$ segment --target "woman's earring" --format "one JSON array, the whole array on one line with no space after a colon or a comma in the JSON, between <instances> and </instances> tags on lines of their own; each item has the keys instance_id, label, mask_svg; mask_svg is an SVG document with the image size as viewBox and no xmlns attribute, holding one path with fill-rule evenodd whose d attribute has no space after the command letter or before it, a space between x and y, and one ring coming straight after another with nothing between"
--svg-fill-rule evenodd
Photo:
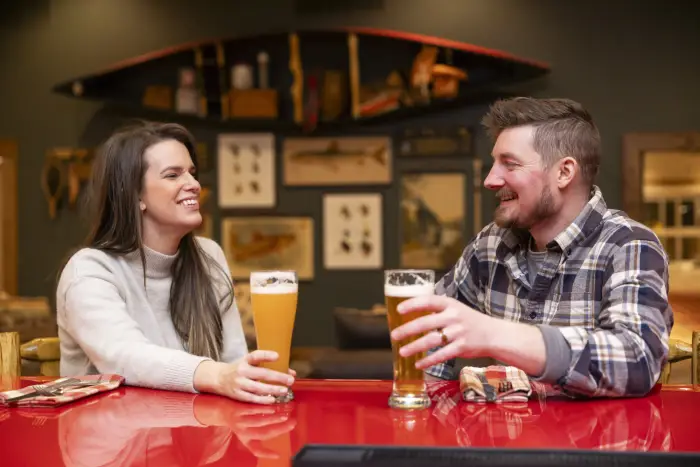
<instances>
[{"instance_id":1,"label":"woman's earring","mask_svg":"<svg viewBox=\"0 0 700 467\"><path fill-rule=\"evenodd\" d=\"M146 207L144 203L142 202L140 202L140 209L141 211L145 211L146 209Z\"/></svg>"}]
</instances>

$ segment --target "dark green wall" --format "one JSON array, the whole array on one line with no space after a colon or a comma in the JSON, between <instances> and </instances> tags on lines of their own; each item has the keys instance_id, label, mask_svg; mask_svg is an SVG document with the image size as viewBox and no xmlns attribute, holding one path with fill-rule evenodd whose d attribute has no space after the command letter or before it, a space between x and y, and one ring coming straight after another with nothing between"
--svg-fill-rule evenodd
<instances>
[{"instance_id":1,"label":"dark green wall","mask_svg":"<svg viewBox=\"0 0 700 467\"><path fill-rule=\"evenodd\" d=\"M700 54L700 34L694 2L680 2L672 8L660 2L608 2L604 1L566 2L551 0L385 0L381 10L313 15L295 13L293 0L232 1L34 0L31 7L0 14L0 98L5 110L0 116L0 137L18 139L20 149L19 272L20 294L52 296L55 271L65 253L82 239L85 230L78 215L62 209L57 220L50 221L38 181L46 148L96 144L120 123L120 117L100 111L102 106L50 94L51 85L104 67L116 61L175 44L212 37L246 35L263 31L326 26L365 26L394 29L446 37L549 62L554 69L545 86L530 90L537 96L564 96L579 100L591 110L601 129L605 146L600 184L611 207L621 207L620 141L624 132L692 130L700 128L700 69L696 61ZM321 266L321 204L302 206L299 199L309 191L287 191L280 199L279 212L315 215L317 219L316 280L302 286L302 304L295 339L296 345L320 345L333 343L331 311L335 305L365 307L382 300L381 272L324 272ZM397 190L391 188L380 190L385 196L385 254L387 268L398 265L396 212ZM485 108L477 108L435 117L430 121L477 122ZM216 132L204 126L192 126L197 137L213 142ZM489 158L490 145L480 134L475 145L484 159ZM409 161L400 168L419 169L421 162ZM492 197L485 195L486 216L491 213ZM462 167L464 163L456 162L444 169ZM623 5L635 4L634 10Z\"/></svg>"}]
</instances>

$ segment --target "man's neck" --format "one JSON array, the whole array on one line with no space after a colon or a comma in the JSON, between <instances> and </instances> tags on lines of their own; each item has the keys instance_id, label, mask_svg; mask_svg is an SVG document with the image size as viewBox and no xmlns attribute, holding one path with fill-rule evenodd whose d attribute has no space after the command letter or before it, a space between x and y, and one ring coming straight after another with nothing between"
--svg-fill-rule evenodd
<instances>
[{"instance_id":1,"label":"man's neck","mask_svg":"<svg viewBox=\"0 0 700 467\"><path fill-rule=\"evenodd\" d=\"M534 241L533 248L536 251L545 251L546 245L550 242L570 225L582 211L589 200L588 194L577 194L562 202L562 207L557 215L547 218L531 227L529 231Z\"/></svg>"}]
</instances>

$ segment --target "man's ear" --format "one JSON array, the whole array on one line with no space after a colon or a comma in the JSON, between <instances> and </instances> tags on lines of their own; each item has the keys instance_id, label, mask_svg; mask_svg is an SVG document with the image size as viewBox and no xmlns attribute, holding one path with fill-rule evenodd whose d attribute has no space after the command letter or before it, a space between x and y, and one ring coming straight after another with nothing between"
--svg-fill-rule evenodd
<instances>
[{"instance_id":1,"label":"man's ear","mask_svg":"<svg viewBox=\"0 0 700 467\"><path fill-rule=\"evenodd\" d=\"M565 157L560 160L558 165L557 180L557 184L560 189L562 189L566 187L573 182L575 175L578 173L579 169L578 163L571 157Z\"/></svg>"}]
</instances>

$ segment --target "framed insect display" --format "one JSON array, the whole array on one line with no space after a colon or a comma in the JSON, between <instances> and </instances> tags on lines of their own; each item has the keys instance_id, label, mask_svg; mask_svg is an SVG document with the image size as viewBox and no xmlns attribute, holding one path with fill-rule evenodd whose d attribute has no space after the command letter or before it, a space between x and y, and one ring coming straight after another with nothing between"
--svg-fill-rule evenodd
<instances>
[{"instance_id":1,"label":"framed insect display","mask_svg":"<svg viewBox=\"0 0 700 467\"><path fill-rule=\"evenodd\" d=\"M218 138L218 203L220 208L270 208L275 206L276 202L275 177L275 141L273 133L234 133L232 134L220 134Z\"/></svg>"},{"instance_id":2,"label":"framed insect display","mask_svg":"<svg viewBox=\"0 0 700 467\"><path fill-rule=\"evenodd\" d=\"M328 269L377 269L383 267L383 237L382 214L382 194L326 194L323 199L324 219L323 223L324 237L324 266Z\"/></svg>"}]
</instances>

